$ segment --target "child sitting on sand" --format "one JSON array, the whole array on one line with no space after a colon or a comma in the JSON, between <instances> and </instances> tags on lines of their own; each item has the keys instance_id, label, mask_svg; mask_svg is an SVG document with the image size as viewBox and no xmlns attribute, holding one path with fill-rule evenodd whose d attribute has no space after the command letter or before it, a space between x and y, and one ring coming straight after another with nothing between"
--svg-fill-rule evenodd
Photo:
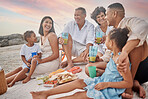
<instances>
[{"instance_id":1,"label":"child sitting on sand","mask_svg":"<svg viewBox=\"0 0 148 99\"><path fill-rule=\"evenodd\" d=\"M93 78L85 79L80 79L64 84L48 90L46 91L35 92L31 92L33 99L47 99L47 97L52 95L69 92L75 89L85 89L85 91L78 92L73 95L60 98L61 99L73 99L73 98L77 99L81 97L83 99L87 99L91 98L98 99L120 99L122 98L121 95L125 90L125 88L130 88L133 86L133 82L130 70L130 65L129 63L126 67L127 70L125 74L125 72L120 72L117 70L117 66L116 63L123 47L125 45L128 38L127 34L129 33L128 29L124 28L124 29L119 28L111 31L109 33L106 39L105 43L108 49L109 49L113 52L112 57L111 57L109 62L108 63L104 73L103 73L101 77L96 77L92 79Z\"/></svg>"},{"instance_id":2,"label":"child sitting on sand","mask_svg":"<svg viewBox=\"0 0 148 99\"><path fill-rule=\"evenodd\" d=\"M37 43L37 39L35 33L32 31L26 31L24 34L24 38L27 42L27 44L25 44L21 47L21 51L20 52L23 63L23 66L21 67L19 67L13 71L7 74L6 73L6 78L8 86L9 87L13 86L15 83L16 82L22 80L23 80L23 82L23 83L27 83L31 78L31 76L33 73L35 69L37 64L38 64L37 60L34 58L33 57L32 53L34 53L38 55L40 58L41 56L41 50L38 44L35 44L36 41ZM29 72L28 76L27 77L26 73ZM26 79L24 80L22 79Z\"/></svg>"}]
</instances>

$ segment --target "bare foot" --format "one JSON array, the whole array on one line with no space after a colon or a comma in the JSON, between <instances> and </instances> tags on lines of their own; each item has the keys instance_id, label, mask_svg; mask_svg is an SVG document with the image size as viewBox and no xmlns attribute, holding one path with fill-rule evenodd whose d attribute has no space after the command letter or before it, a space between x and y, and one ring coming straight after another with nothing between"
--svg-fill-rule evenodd
<instances>
[{"instance_id":1,"label":"bare foot","mask_svg":"<svg viewBox=\"0 0 148 99\"><path fill-rule=\"evenodd\" d=\"M45 95L43 91L39 91L41 92L29 92L32 94L32 98L35 99L47 99L46 93Z\"/></svg>"},{"instance_id":2,"label":"bare foot","mask_svg":"<svg viewBox=\"0 0 148 99\"><path fill-rule=\"evenodd\" d=\"M21 82L24 83L28 83L26 82L30 81L31 77L27 77Z\"/></svg>"},{"instance_id":3,"label":"bare foot","mask_svg":"<svg viewBox=\"0 0 148 99\"><path fill-rule=\"evenodd\" d=\"M133 90L137 92L139 92L139 97L141 98L145 98L146 97L146 93L144 89L139 83L137 80L134 80Z\"/></svg>"},{"instance_id":4,"label":"bare foot","mask_svg":"<svg viewBox=\"0 0 148 99\"><path fill-rule=\"evenodd\" d=\"M8 87L12 87L15 83L16 82L12 82L8 84Z\"/></svg>"},{"instance_id":5,"label":"bare foot","mask_svg":"<svg viewBox=\"0 0 148 99\"><path fill-rule=\"evenodd\" d=\"M133 93L131 88L127 89L126 89L124 93L122 93L122 98L125 99L132 99L133 97Z\"/></svg>"},{"instance_id":6,"label":"bare foot","mask_svg":"<svg viewBox=\"0 0 148 99\"><path fill-rule=\"evenodd\" d=\"M67 66L68 64L68 62L66 61L63 62L59 65L63 68Z\"/></svg>"},{"instance_id":7,"label":"bare foot","mask_svg":"<svg viewBox=\"0 0 148 99\"><path fill-rule=\"evenodd\" d=\"M69 63L67 67L64 69L67 70L71 69L74 65L73 63Z\"/></svg>"}]
</instances>

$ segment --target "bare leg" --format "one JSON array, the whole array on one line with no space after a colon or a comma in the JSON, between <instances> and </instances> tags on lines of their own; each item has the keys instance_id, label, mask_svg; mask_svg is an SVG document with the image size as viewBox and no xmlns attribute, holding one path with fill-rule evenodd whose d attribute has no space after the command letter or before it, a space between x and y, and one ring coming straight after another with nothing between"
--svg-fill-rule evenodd
<instances>
[{"instance_id":1,"label":"bare leg","mask_svg":"<svg viewBox=\"0 0 148 99\"><path fill-rule=\"evenodd\" d=\"M146 50L147 47L144 47L148 45L145 45L146 43L145 41L144 45L143 45L139 47L132 50L129 55L130 57L130 61L132 65L131 68L131 73L134 80L134 78L136 73L139 65L141 61L147 57ZM133 96L132 89L130 88L131 89L126 89L125 93L122 94L122 97L125 98L132 98Z\"/></svg>"},{"instance_id":2,"label":"bare leg","mask_svg":"<svg viewBox=\"0 0 148 99\"><path fill-rule=\"evenodd\" d=\"M13 71L10 72L5 75L6 78L11 76L17 73L22 70L22 67L19 67Z\"/></svg>"},{"instance_id":3,"label":"bare leg","mask_svg":"<svg viewBox=\"0 0 148 99\"><path fill-rule=\"evenodd\" d=\"M104 72L107 64L106 62L96 62L94 63L90 63L85 66L85 72L89 77L89 73L88 68L90 66L96 66L96 70L100 71L100 74L98 71L97 76L101 76Z\"/></svg>"},{"instance_id":4,"label":"bare leg","mask_svg":"<svg viewBox=\"0 0 148 99\"><path fill-rule=\"evenodd\" d=\"M84 89L82 88L86 87L86 85L83 81L83 79L79 79L74 81L61 85L49 90L45 91L35 92L31 92L33 99L47 99L47 97L53 95L63 93L69 92L75 89Z\"/></svg>"},{"instance_id":5,"label":"bare leg","mask_svg":"<svg viewBox=\"0 0 148 99\"><path fill-rule=\"evenodd\" d=\"M33 73L35 69L37 64L37 60L35 59L33 59L31 63L30 71L29 72L28 76L24 79L22 83L26 83L30 80Z\"/></svg>"},{"instance_id":6,"label":"bare leg","mask_svg":"<svg viewBox=\"0 0 148 99\"><path fill-rule=\"evenodd\" d=\"M62 45L66 55L67 59L67 61L61 63L61 66L62 68L67 66L67 68L69 68L73 67L72 58L72 40L71 35L68 35L68 41L67 45Z\"/></svg>"},{"instance_id":7,"label":"bare leg","mask_svg":"<svg viewBox=\"0 0 148 99\"><path fill-rule=\"evenodd\" d=\"M91 99L87 97L86 92L78 92L70 96L60 97L62 98L56 98L59 99Z\"/></svg>"},{"instance_id":8,"label":"bare leg","mask_svg":"<svg viewBox=\"0 0 148 99\"><path fill-rule=\"evenodd\" d=\"M8 85L11 81L12 83L12 81L15 77L17 74L15 74L11 76L6 78L7 83Z\"/></svg>"},{"instance_id":9,"label":"bare leg","mask_svg":"<svg viewBox=\"0 0 148 99\"><path fill-rule=\"evenodd\" d=\"M25 68L19 72L12 81L12 82L8 84L8 87L12 87L15 83L16 82L22 80L27 77L25 74L27 71L28 73L28 68Z\"/></svg>"}]
</instances>

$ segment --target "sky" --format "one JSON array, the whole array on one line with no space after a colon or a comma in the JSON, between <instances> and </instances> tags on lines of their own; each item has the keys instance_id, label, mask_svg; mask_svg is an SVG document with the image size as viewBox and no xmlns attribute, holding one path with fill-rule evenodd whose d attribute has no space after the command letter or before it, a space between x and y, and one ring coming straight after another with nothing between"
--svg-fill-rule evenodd
<instances>
[{"instance_id":1,"label":"sky","mask_svg":"<svg viewBox=\"0 0 148 99\"><path fill-rule=\"evenodd\" d=\"M38 31L41 19L45 16L50 16L53 18L54 22L55 29L57 34L61 33L66 23L72 20L74 20L74 10L79 7L83 7L86 9L87 15L86 19L88 20L96 26L97 25L90 17L90 15L97 6L102 6L106 8L109 5L116 2L122 3L124 7L126 12L126 16L129 17L134 16L139 17L145 19L148 23L148 0L0 0L0 36L8 35L18 33L22 34L26 31L29 30L33 30L39 37Z\"/></svg>"}]
</instances>

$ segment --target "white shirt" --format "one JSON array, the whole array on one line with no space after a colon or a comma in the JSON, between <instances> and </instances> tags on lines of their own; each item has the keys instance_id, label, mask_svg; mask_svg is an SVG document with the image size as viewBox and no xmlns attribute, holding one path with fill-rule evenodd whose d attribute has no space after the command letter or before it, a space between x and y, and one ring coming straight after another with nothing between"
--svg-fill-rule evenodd
<instances>
[{"instance_id":1,"label":"white shirt","mask_svg":"<svg viewBox=\"0 0 148 99\"><path fill-rule=\"evenodd\" d=\"M146 41L148 33L148 23L146 21L136 17L131 17L127 18L123 18L120 22L118 26L118 28L122 28L127 27L128 28L130 32L129 31L129 36L128 41L131 40L139 39L140 41L138 46L137 47L141 46L142 44L143 46L144 41Z\"/></svg>"},{"instance_id":2,"label":"white shirt","mask_svg":"<svg viewBox=\"0 0 148 99\"><path fill-rule=\"evenodd\" d=\"M39 45L34 43L35 44L31 47L28 47L25 43L21 48L20 55L24 55L26 60L30 59L31 57L32 59L32 52L42 53L41 52L41 50Z\"/></svg>"},{"instance_id":3,"label":"white shirt","mask_svg":"<svg viewBox=\"0 0 148 99\"><path fill-rule=\"evenodd\" d=\"M84 25L81 29L80 31L79 28L76 22L74 21L69 22L66 26L63 31L65 33L69 33L71 35L72 39L80 43L80 44L87 45L88 43L92 43L93 45L95 38L95 36L94 25L86 20L85 19L85 24Z\"/></svg>"}]
</instances>

